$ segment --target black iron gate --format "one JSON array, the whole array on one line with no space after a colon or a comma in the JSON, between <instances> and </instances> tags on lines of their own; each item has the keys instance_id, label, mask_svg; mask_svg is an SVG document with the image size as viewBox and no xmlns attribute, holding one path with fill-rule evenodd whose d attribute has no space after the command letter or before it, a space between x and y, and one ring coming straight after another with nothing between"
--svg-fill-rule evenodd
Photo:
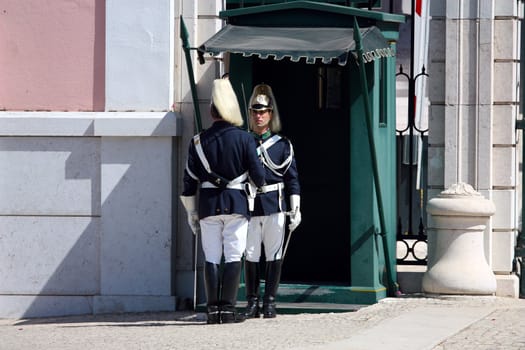
<instances>
[{"instance_id":1,"label":"black iron gate","mask_svg":"<svg viewBox=\"0 0 525 350\"><path fill-rule=\"evenodd\" d=\"M408 110L406 127L397 131L397 171L398 191L397 196L398 200L397 207L398 213L397 236L397 265L427 265L426 209L427 195L425 190L427 186L428 133L428 129L420 129L416 124L416 79L428 77L424 64L418 74L414 74L415 58L414 52L415 30L415 0L412 1L410 40L410 69L408 74L404 72L402 65L396 75L399 79L407 79L408 85Z\"/></svg>"}]
</instances>

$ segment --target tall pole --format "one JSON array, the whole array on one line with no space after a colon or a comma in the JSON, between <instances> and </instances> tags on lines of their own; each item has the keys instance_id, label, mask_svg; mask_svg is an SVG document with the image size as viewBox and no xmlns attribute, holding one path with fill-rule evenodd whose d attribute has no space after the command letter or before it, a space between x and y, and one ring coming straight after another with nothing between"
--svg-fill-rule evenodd
<instances>
[{"instance_id":1,"label":"tall pole","mask_svg":"<svg viewBox=\"0 0 525 350\"><path fill-rule=\"evenodd\" d=\"M408 93L409 99L408 106L409 145L409 165L408 184L409 182L408 197L409 208L408 215L408 234L412 236L413 232L412 226L413 215L412 211L413 203L413 158L414 152L412 139L413 140L415 121L415 90L414 67L415 59L414 55L415 31L415 0L412 0L411 5L411 38L410 61L409 89Z\"/></svg>"},{"instance_id":2,"label":"tall pole","mask_svg":"<svg viewBox=\"0 0 525 350\"><path fill-rule=\"evenodd\" d=\"M394 278L394 271L391 263L391 259L387 237L387 232L384 213L381 185L379 179L379 175L377 155L372 127L372 114L370 109L370 105L368 91L368 85L366 76L365 65L363 58L362 40L358 24L356 19L354 19L354 39L356 43L356 48L359 65L360 79L362 90L368 139L369 146L373 171L373 177L380 224L380 233L382 240L386 271L388 283L387 290L389 296L396 296L399 291L399 287Z\"/></svg>"},{"instance_id":3,"label":"tall pole","mask_svg":"<svg viewBox=\"0 0 525 350\"><path fill-rule=\"evenodd\" d=\"M195 113L194 112L195 129L197 133L202 132L202 124L195 81L194 82L193 66L191 60L191 56L190 52L191 48L189 44L189 35L182 16L180 18L180 38L181 36L183 50L185 54L186 62L190 84ZM197 305L197 278L198 270L197 272L198 258L198 232L193 235L193 285L193 309L196 310Z\"/></svg>"}]
</instances>

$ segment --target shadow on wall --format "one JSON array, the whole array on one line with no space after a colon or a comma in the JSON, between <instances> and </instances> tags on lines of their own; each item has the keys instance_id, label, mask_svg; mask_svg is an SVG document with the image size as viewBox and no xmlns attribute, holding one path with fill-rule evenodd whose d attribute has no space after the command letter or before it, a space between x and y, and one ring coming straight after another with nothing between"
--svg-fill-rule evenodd
<instances>
[{"instance_id":1,"label":"shadow on wall","mask_svg":"<svg viewBox=\"0 0 525 350\"><path fill-rule=\"evenodd\" d=\"M83 137L4 137L0 145L5 163L11 165L0 171L4 198L9 198L2 209L0 241L5 247L0 255L1 294L8 298L6 310L27 305L22 317L32 317L127 311L156 311L172 305L171 278L172 221L171 165L172 137L94 137L92 123Z\"/></svg>"}]
</instances>

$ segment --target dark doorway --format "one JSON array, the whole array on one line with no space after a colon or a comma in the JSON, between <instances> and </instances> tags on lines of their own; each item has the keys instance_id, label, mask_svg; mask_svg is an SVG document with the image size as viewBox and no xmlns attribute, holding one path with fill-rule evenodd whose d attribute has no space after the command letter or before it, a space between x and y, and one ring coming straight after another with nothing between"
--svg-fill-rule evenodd
<instances>
[{"instance_id":1,"label":"dark doorway","mask_svg":"<svg viewBox=\"0 0 525 350\"><path fill-rule=\"evenodd\" d=\"M265 83L270 85L274 92L283 125L282 134L290 138L294 146L300 177L302 223L292 236L283 266L281 283L333 284L350 285L350 171L349 108L348 104L349 88L349 68L335 65L309 64L302 62L295 63L288 60L253 59L253 84Z\"/></svg>"}]
</instances>

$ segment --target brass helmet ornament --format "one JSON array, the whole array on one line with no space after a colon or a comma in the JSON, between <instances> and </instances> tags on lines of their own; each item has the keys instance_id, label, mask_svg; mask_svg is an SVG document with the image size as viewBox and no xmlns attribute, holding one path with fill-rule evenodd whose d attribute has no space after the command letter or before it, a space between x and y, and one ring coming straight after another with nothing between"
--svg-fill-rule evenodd
<instances>
[{"instance_id":1,"label":"brass helmet ornament","mask_svg":"<svg viewBox=\"0 0 525 350\"><path fill-rule=\"evenodd\" d=\"M252 104L251 105L250 109L253 110L273 110L273 106L270 97L264 94L260 94L256 95Z\"/></svg>"},{"instance_id":2,"label":"brass helmet ornament","mask_svg":"<svg viewBox=\"0 0 525 350\"><path fill-rule=\"evenodd\" d=\"M241 113L239 104L235 93L229 79L215 79L213 83L212 94L212 103L215 107L223 120L237 126L242 126L244 122Z\"/></svg>"},{"instance_id":3,"label":"brass helmet ornament","mask_svg":"<svg viewBox=\"0 0 525 350\"><path fill-rule=\"evenodd\" d=\"M254 88L251 96L249 102L249 107L250 111L257 111L268 110L272 111L272 117L270 121L269 126L270 130L274 133L278 133L281 129L281 125L280 118L277 106L275 100L273 92L270 86L266 84L257 84ZM250 127L253 131L252 118L249 119Z\"/></svg>"}]
</instances>

